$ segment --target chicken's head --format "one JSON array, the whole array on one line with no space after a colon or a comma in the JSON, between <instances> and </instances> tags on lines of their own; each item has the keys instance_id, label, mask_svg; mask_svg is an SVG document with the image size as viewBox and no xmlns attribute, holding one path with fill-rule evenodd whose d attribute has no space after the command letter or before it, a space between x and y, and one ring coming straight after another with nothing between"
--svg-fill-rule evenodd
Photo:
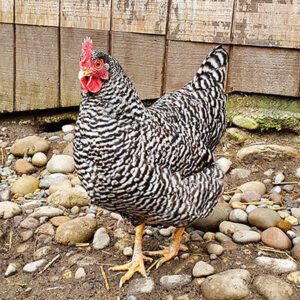
<instances>
[{"instance_id":1,"label":"chicken's head","mask_svg":"<svg viewBox=\"0 0 300 300\"><path fill-rule=\"evenodd\" d=\"M78 76L82 86L82 92L86 93L90 92L92 93L96 93L100 91L102 86L103 82L109 80L109 71L108 56L101 52L97 50L93 50L93 41L89 38L85 38L82 44L82 52L80 58L80 70Z\"/></svg>"}]
</instances>

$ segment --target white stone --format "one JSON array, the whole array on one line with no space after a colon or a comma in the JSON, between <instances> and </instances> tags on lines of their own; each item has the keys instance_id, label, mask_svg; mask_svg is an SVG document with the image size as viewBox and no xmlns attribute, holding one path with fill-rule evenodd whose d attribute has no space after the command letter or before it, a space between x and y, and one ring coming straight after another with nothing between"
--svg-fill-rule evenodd
<instances>
[{"instance_id":1,"label":"white stone","mask_svg":"<svg viewBox=\"0 0 300 300\"><path fill-rule=\"evenodd\" d=\"M171 226L167 228L163 228L159 230L159 232L162 236L167 237L171 236L175 229L175 227Z\"/></svg>"},{"instance_id":2,"label":"white stone","mask_svg":"<svg viewBox=\"0 0 300 300\"><path fill-rule=\"evenodd\" d=\"M215 271L214 267L207 263L203 261L200 261L195 264L193 269L192 271L192 275L195 277L201 277L205 276L212 275Z\"/></svg>"},{"instance_id":3,"label":"white stone","mask_svg":"<svg viewBox=\"0 0 300 300\"><path fill-rule=\"evenodd\" d=\"M57 184L63 181L64 181L68 180L68 176L64 174L59 173L55 173L46 176L42 179L40 181L40 188L48 188L53 184Z\"/></svg>"},{"instance_id":4,"label":"white stone","mask_svg":"<svg viewBox=\"0 0 300 300\"><path fill-rule=\"evenodd\" d=\"M247 221L248 217L246 212L240 209L234 209L230 212L229 219L230 221L240 223L247 223Z\"/></svg>"},{"instance_id":5,"label":"white stone","mask_svg":"<svg viewBox=\"0 0 300 300\"><path fill-rule=\"evenodd\" d=\"M54 141L60 139L60 136L57 136L56 135L49 137L48 141L49 140L50 141Z\"/></svg>"},{"instance_id":6,"label":"white stone","mask_svg":"<svg viewBox=\"0 0 300 300\"><path fill-rule=\"evenodd\" d=\"M110 238L106 231L107 230L103 227L101 227L95 232L93 240L93 248L99 250L106 248L109 244L110 242Z\"/></svg>"},{"instance_id":7,"label":"white stone","mask_svg":"<svg viewBox=\"0 0 300 300\"><path fill-rule=\"evenodd\" d=\"M133 251L132 247L128 246L129 247L125 247L123 251L123 254L126 256L132 256L133 255Z\"/></svg>"},{"instance_id":8,"label":"white stone","mask_svg":"<svg viewBox=\"0 0 300 300\"><path fill-rule=\"evenodd\" d=\"M85 269L82 267L81 267L77 269L75 273L75 279L80 279L85 277L86 275Z\"/></svg>"},{"instance_id":9,"label":"white stone","mask_svg":"<svg viewBox=\"0 0 300 300\"><path fill-rule=\"evenodd\" d=\"M282 189L281 188L280 186L275 186L271 189L270 194L274 193L279 194L280 194Z\"/></svg>"},{"instance_id":10,"label":"white stone","mask_svg":"<svg viewBox=\"0 0 300 300\"><path fill-rule=\"evenodd\" d=\"M60 154L58 155L53 155L51 159L48 161L47 166L47 170L51 173L72 173L75 169L75 163L73 157L72 157L68 155Z\"/></svg>"},{"instance_id":11,"label":"white stone","mask_svg":"<svg viewBox=\"0 0 300 300\"><path fill-rule=\"evenodd\" d=\"M115 219L119 221L123 221L123 217L119 214L117 213L111 212L111 216L114 220Z\"/></svg>"},{"instance_id":12,"label":"white stone","mask_svg":"<svg viewBox=\"0 0 300 300\"><path fill-rule=\"evenodd\" d=\"M277 184L278 184L284 181L285 177L283 173L282 172L278 172L274 178L274 183Z\"/></svg>"},{"instance_id":13,"label":"white stone","mask_svg":"<svg viewBox=\"0 0 300 300\"><path fill-rule=\"evenodd\" d=\"M219 158L216 162L223 172L226 174L229 170L232 164L232 162L228 159L224 157Z\"/></svg>"},{"instance_id":14,"label":"white stone","mask_svg":"<svg viewBox=\"0 0 300 300\"><path fill-rule=\"evenodd\" d=\"M287 273L298 270L297 269L297 265L294 261L287 259L280 259L263 256L259 257L258 256L255 260L258 265L270 270L278 274Z\"/></svg>"},{"instance_id":15,"label":"white stone","mask_svg":"<svg viewBox=\"0 0 300 300\"><path fill-rule=\"evenodd\" d=\"M62 138L66 141L71 142L73 141L75 136L74 135L73 133L69 133L67 134Z\"/></svg>"},{"instance_id":16,"label":"white stone","mask_svg":"<svg viewBox=\"0 0 300 300\"><path fill-rule=\"evenodd\" d=\"M295 173L295 176L298 178L300 178L300 167L298 168L297 169Z\"/></svg>"},{"instance_id":17,"label":"white stone","mask_svg":"<svg viewBox=\"0 0 300 300\"><path fill-rule=\"evenodd\" d=\"M0 186L0 202L7 201L9 201L11 197L11 193L8 186L4 184Z\"/></svg>"},{"instance_id":18,"label":"white stone","mask_svg":"<svg viewBox=\"0 0 300 300\"><path fill-rule=\"evenodd\" d=\"M248 205L246 209L246 213L249 214L255 209L258 208L254 205Z\"/></svg>"},{"instance_id":19,"label":"white stone","mask_svg":"<svg viewBox=\"0 0 300 300\"><path fill-rule=\"evenodd\" d=\"M260 241L261 237L259 233L254 231L244 230L246 231L239 231L234 233L233 236L233 240L238 243L249 243L256 242Z\"/></svg>"},{"instance_id":20,"label":"white stone","mask_svg":"<svg viewBox=\"0 0 300 300\"><path fill-rule=\"evenodd\" d=\"M268 170L264 172L264 175L269 177L270 176L274 173L274 170L272 169L268 169Z\"/></svg>"},{"instance_id":21,"label":"white stone","mask_svg":"<svg viewBox=\"0 0 300 300\"><path fill-rule=\"evenodd\" d=\"M58 216L63 214L63 210L61 210L61 209L49 206L45 206L35 209L35 211L29 216L37 218L45 216L49 217L53 217Z\"/></svg>"},{"instance_id":22,"label":"white stone","mask_svg":"<svg viewBox=\"0 0 300 300\"><path fill-rule=\"evenodd\" d=\"M0 218L6 219L11 218L21 213L22 211L19 205L13 202L9 201L2 201L4 202L0 202Z\"/></svg>"},{"instance_id":23,"label":"white stone","mask_svg":"<svg viewBox=\"0 0 300 300\"><path fill-rule=\"evenodd\" d=\"M8 267L7 268L5 273L5 277L8 277L15 274L17 271L17 265L14 263L9 263Z\"/></svg>"},{"instance_id":24,"label":"white stone","mask_svg":"<svg viewBox=\"0 0 300 300\"><path fill-rule=\"evenodd\" d=\"M294 246L298 244L299 242L300 244L300 236L293 238L292 242Z\"/></svg>"},{"instance_id":25,"label":"white stone","mask_svg":"<svg viewBox=\"0 0 300 300\"><path fill-rule=\"evenodd\" d=\"M47 262L47 260L46 259L42 259L40 260L34 261L26 264L23 268L23 271L29 273L33 273L37 271L40 267L44 266Z\"/></svg>"},{"instance_id":26,"label":"white stone","mask_svg":"<svg viewBox=\"0 0 300 300\"><path fill-rule=\"evenodd\" d=\"M220 224L219 228L221 232L225 234L229 234L229 235L234 233L235 232L243 230L250 230L250 227L244 224L241 224L228 221L224 221Z\"/></svg>"},{"instance_id":27,"label":"white stone","mask_svg":"<svg viewBox=\"0 0 300 300\"><path fill-rule=\"evenodd\" d=\"M292 239L296 238L296 236L295 232L291 231L293 230L288 230L286 233L290 239Z\"/></svg>"},{"instance_id":28,"label":"white stone","mask_svg":"<svg viewBox=\"0 0 300 300\"><path fill-rule=\"evenodd\" d=\"M45 166L47 162L47 156L42 152L38 152L34 154L32 158L32 164L39 167Z\"/></svg>"},{"instance_id":29,"label":"white stone","mask_svg":"<svg viewBox=\"0 0 300 300\"><path fill-rule=\"evenodd\" d=\"M71 124L67 124L62 126L62 130L65 134L73 132L75 130L75 126Z\"/></svg>"}]
</instances>

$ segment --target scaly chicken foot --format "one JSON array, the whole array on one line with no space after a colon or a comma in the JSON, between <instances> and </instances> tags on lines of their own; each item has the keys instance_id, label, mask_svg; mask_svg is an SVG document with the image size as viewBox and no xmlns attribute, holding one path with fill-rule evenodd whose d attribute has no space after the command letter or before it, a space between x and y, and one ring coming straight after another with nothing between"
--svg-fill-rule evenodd
<instances>
[{"instance_id":1,"label":"scaly chicken foot","mask_svg":"<svg viewBox=\"0 0 300 300\"><path fill-rule=\"evenodd\" d=\"M147 277L145 268L144 263L144 261L152 261L152 258L144 256L142 252L142 238L145 225L146 224L142 224L138 226L137 226L135 230L135 240L134 251L132 259L132 261L126 264L110 268L110 270L115 271L126 271L127 269L127 272L120 280L119 286L122 287L124 283L130 279L134 274L134 273L139 272L145 277Z\"/></svg>"},{"instance_id":2,"label":"scaly chicken foot","mask_svg":"<svg viewBox=\"0 0 300 300\"><path fill-rule=\"evenodd\" d=\"M154 261L153 266L156 265L156 269L158 268L164 263L168 261L177 256L180 250L184 251L188 250L188 247L180 243L184 232L185 227L181 227L176 229L173 235L172 241L170 245L167 247L163 247L163 250L155 251L147 251L144 253L150 256L161 256L159 255L163 256L155 262Z\"/></svg>"}]
</instances>

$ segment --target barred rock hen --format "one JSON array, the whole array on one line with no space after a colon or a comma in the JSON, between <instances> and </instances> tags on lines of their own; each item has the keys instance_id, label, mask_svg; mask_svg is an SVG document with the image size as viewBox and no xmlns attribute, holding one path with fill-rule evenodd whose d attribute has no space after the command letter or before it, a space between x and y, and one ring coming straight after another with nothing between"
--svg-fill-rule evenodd
<instances>
[{"instance_id":1,"label":"barred rock hen","mask_svg":"<svg viewBox=\"0 0 300 300\"><path fill-rule=\"evenodd\" d=\"M142 254L142 236L145 224L151 225L176 226L171 246L163 250L150 252L149 255L163 255L158 261L158 266L176 256L181 249L187 249L180 242L185 227L198 218L207 216L212 210L223 187L223 173L213 160L213 152L221 137L225 127L224 107L226 99L224 92L225 69L228 59L226 51L220 45L210 53L192 80L179 90L165 95L148 108L143 105L133 85L116 59L108 55L93 49L92 41L87 37L82 46L79 77L82 87L82 96L74 143L74 153L77 172L93 203L111 211L117 212L128 218L136 226L136 234L134 252L131 263L111 269L116 270L129 270L121 279L120 286L138 271L146 277L144 260L152 260Z\"/></svg>"}]
</instances>

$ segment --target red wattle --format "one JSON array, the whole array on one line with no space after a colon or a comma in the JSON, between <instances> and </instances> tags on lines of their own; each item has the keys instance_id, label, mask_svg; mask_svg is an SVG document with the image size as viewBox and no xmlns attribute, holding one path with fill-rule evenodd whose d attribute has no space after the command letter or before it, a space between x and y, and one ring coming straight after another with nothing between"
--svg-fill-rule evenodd
<instances>
[{"instance_id":1,"label":"red wattle","mask_svg":"<svg viewBox=\"0 0 300 300\"><path fill-rule=\"evenodd\" d=\"M93 93L99 92L102 86L102 83L100 79L98 78L90 76L86 86L89 91Z\"/></svg>"},{"instance_id":2,"label":"red wattle","mask_svg":"<svg viewBox=\"0 0 300 300\"><path fill-rule=\"evenodd\" d=\"M82 87L82 91L85 93L89 92L88 91L87 85L88 81L86 77L81 78L80 80Z\"/></svg>"}]
</instances>

